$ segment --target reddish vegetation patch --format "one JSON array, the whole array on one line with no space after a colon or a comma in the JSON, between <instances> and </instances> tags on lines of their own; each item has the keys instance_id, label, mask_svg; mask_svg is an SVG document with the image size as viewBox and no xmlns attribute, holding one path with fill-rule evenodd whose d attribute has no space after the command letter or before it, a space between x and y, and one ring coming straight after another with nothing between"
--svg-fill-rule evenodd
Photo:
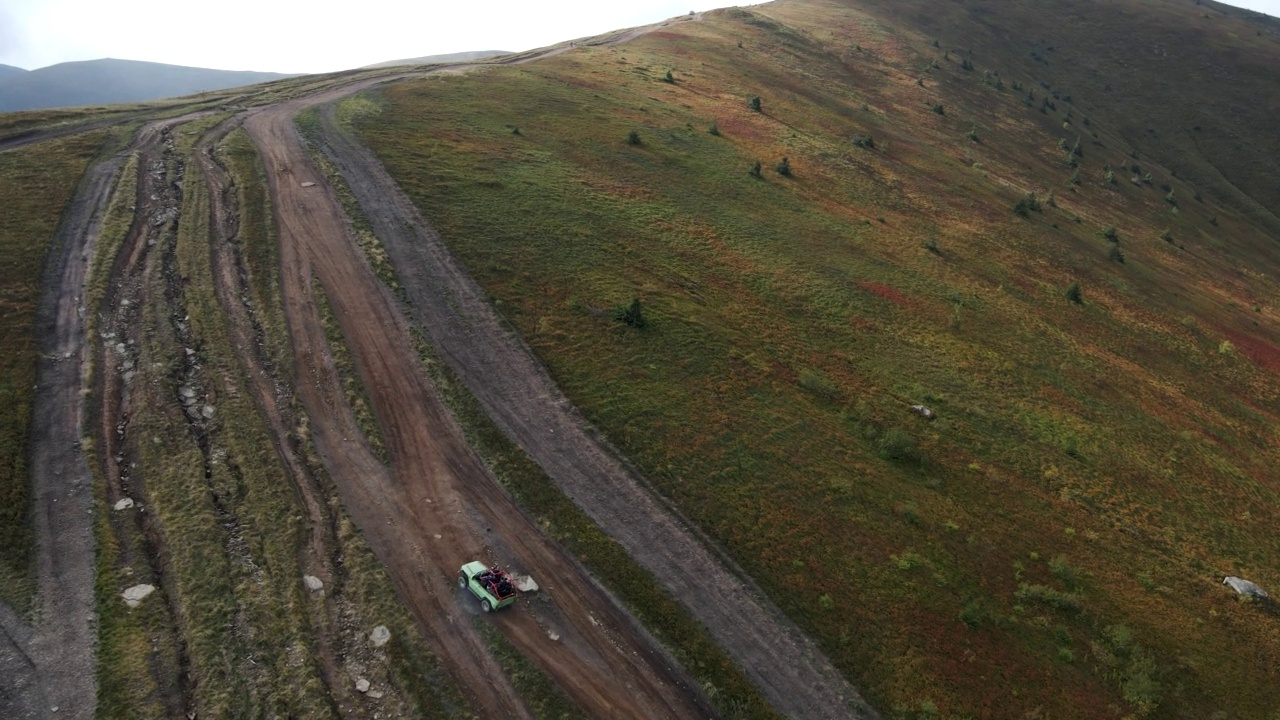
<instances>
[{"instance_id":1,"label":"reddish vegetation patch","mask_svg":"<svg viewBox=\"0 0 1280 720\"><path fill-rule=\"evenodd\" d=\"M849 323L854 327L866 331L872 331L876 329L877 325L872 320L865 318L855 316L850 318Z\"/></svg>"},{"instance_id":2,"label":"reddish vegetation patch","mask_svg":"<svg viewBox=\"0 0 1280 720\"><path fill-rule=\"evenodd\" d=\"M869 281L862 281L857 284L864 289L880 297L890 301L898 305L903 306L910 304L910 298L896 289L882 284Z\"/></svg>"},{"instance_id":3,"label":"reddish vegetation patch","mask_svg":"<svg viewBox=\"0 0 1280 720\"><path fill-rule=\"evenodd\" d=\"M1229 341L1259 367L1272 372L1280 372L1280 349L1270 343L1255 337L1234 331L1225 331Z\"/></svg>"}]
</instances>

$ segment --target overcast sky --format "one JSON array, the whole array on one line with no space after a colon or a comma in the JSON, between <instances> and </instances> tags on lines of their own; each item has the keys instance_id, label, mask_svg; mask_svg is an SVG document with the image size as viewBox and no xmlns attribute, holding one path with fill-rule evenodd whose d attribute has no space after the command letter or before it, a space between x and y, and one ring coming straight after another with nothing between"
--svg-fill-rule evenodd
<instances>
[{"instance_id":1,"label":"overcast sky","mask_svg":"<svg viewBox=\"0 0 1280 720\"><path fill-rule=\"evenodd\" d=\"M0 63L33 69L61 62L109 57L223 69L287 72L325 72L362 66L382 61L469 50L522 50L617 29L645 24L688 12L735 4L754 4L748 0L417 0L348 0L338 3L310 0L218 0L212 2L133 0L0 0ZM1233 4L1280 16L1280 0L1232 0Z\"/></svg>"}]
</instances>

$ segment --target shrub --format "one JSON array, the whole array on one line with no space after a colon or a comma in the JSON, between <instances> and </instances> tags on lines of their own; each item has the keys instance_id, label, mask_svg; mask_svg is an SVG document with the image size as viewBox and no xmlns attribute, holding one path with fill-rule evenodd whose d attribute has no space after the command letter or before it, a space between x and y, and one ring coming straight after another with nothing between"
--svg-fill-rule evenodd
<instances>
[{"instance_id":1,"label":"shrub","mask_svg":"<svg viewBox=\"0 0 1280 720\"><path fill-rule=\"evenodd\" d=\"M624 308L621 307L615 310L614 316L615 320L619 321L630 327L638 329L644 329L647 325L647 321L643 314L641 302L639 298L634 298L629 305Z\"/></svg>"},{"instance_id":2,"label":"shrub","mask_svg":"<svg viewBox=\"0 0 1280 720\"><path fill-rule=\"evenodd\" d=\"M920 462L921 457L916 440L901 428L896 427L888 429L877 443L877 450L880 456L884 459L897 462Z\"/></svg>"},{"instance_id":3,"label":"shrub","mask_svg":"<svg viewBox=\"0 0 1280 720\"><path fill-rule=\"evenodd\" d=\"M721 134L716 123L714 121L708 129L708 133L714 136L719 137Z\"/></svg>"},{"instance_id":4,"label":"shrub","mask_svg":"<svg viewBox=\"0 0 1280 720\"><path fill-rule=\"evenodd\" d=\"M1060 554L1050 561L1048 566L1051 573L1070 588L1074 589L1079 584L1080 576L1078 571L1070 565L1065 555Z\"/></svg>"},{"instance_id":5,"label":"shrub","mask_svg":"<svg viewBox=\"0 0 1280 720\"><path fill-rule=\"evenodd\" d=\"M757 96L752 98L749 102L749 107L752 111L757 112L762 112L761 98Z\"/></svg>"},{"instance_id":6,"label":"shrub","mask_svg":"<svg viewBox=\"0 0 1280 720\"><path fill-rule=\"evenodd\" d=\"M978 132L976 125L970 129L966 135L968 139L974 142L982 142Z\"/></svg>"},{"instance_id":7,"label":"shrub","mask_svg":"<svg viewBox=\"0 0 1280 720\"><path fill-rule=\"evenodd\" d=\"M762 178L762 169L761 164L757 159L749 171L750 175L756 178Z\"/></svg>"},{"instance_id":8,"label":"shrub","mask_svg":"<svg viewBox=\"0 0 1280 720\"><path fill-rule=\"evenodd\" d=\"M933 112L940 115L945 115L945 107L941 104L934 104L932 107Z\"/></svg>"},{"instance_id":9,"label":"shrub","mask_svg":"<svg viewBox=\"0 0 1280 720\"><path fill-rule=\"evenodd\" d=\"M985 616L985 613L981 605L978 601L974 600L966 604L961 610L959 614L959 618L969 629L976 629L981 623Z\"/></svg>"},{"instance_id":10,"label":"shrub","mask_svg":"<svg viewBox=\"0 0 1280 720\"><path fill-rule=\"evenodd\" d=\"M1070 301L1076 304L1083 304L1082 290L1078 282L1072 282L1065 292L1065 297Z\"/></svg>"},{"instance_id":11,"label":"shrub","mask_svg":"<svg viewBox=\"0 0 1280 720\"><path fill-rule=\"evenodd\" d=\"M1081 184L1080 174L1078 169L1073 172L1073 173L1069 181L1070 185L1077 186Z\"/></svg>"},{"instance_id":12,"label":"shrub","mask_svg":"<svg viewBox=\"0 0 1280 720\"><path fill-rule=\"evenodd\" d=\"M961 66L963 70L970 71L974 70L974 66L969 58L963 58Z\"/></svg>"},{"instance_id":13,"label":"shrub","mask_svg":"<svg viewBox=\"0 0 1280 720\"><path fill-rule=\"evenodd\" d=\"M1173 243L1173 237L1169 229L1165 229L1159 237L1167 243Z\"/></svg>"},{"instance_id":14,"label":"shrub","mask_svg":"<svg viewBox=\"0 0 1280 720\"><path fill-rule=\"evenodd\" d=\"M671 70L668 70L665 75L663 79L664 82L674 84L676 81Z\"/></svg>"},{"instance_id":15,"label":"shrub","mask_svg":"<svg viewBox=\"0 0 1280 720\"><path fill-rule=\"evenodd\" d=\"M838 399L840 394L838 386L825 374L819 371L807 369L801 369L798 378L800 386L807 391L816 396L832 400Z\"/></svg>"},{"instance_id":16,"label":"shrub","mask_svg":"<svg viewBox=\"0 0 1280 720\"><path fill-rule=\"evenodd\" d=\"M522 135L518 126L514 126L512 130L512 134L517 136Z\"/></svg>"},{"instance_id":17,"label":"shrub","mask_svg":"<svg viewBox=\"0 0 1280 720\"><path fill-rule=\"evenodd\" d=\"M1118 232L1114 226L1108 226L1101 233L1104 238L1113 243L1119 243Z\"/></svg>"},{"instance_id":18,"label":"shrub","mask_svg":"<svg viewBox=\"0 0 1280 720\"><path fill-rule=\"evenodd\" d=\"M1044 585L1021 583L1014 597L1021 602L1034 602L1046 605L1063 612L1074 613L1080 612L1082 608L1078 598L1073 594L1061 592Z\"/></svg>"},{"instance_id":19,"label":"shrub","mask_svg":"<svg viewBox=\"0 0 1280 720\"><path fill-rule=\"evenodd\" d=\"M775 168L776 172L785 177L792 177L792 170L788 158L784 156Z\"/></svg>"},{"instance_id":20,"label":"shrub","mask_svg":"<svg viewBox=\"0 0 1280 720\"><path fill-rule=\"evenodd\" d=\"M1106 169L1103 176L1104 181L1110 184L1116 184L1115 175L1114 171L1110 169Z\"/></svg>"},{"instance_id":21,"label":"shrub","mask_svg":"<svg viewBox=\"0 0 1280 720\"><path fill-rule=\"evenodd\" d=\"M874 140L871 134L863 135L855 133L851 139L852 144L858 147L868 149L874 148Z\"/></svg>"},{"instance_id":22,"label":"shrub","mask_svg":"<svg viewBox=\"0 0 1280 720\"><path fill-rule=\"evenodd\" d=\"M1218 219L1216 215L1210 216L1209 223L1212 225L1216 227L1219 225Z\"/></svg>"},{"instance_id":23,"label":"shrub","mask_svg":"<svg viewBox=\"0 0 1280 720\"><path fill-rule=\"evenodd\" d=\"M1115 262L1122 264L1125 262L1125 257L1118 245L1113 245L1108 254L1108 259Z\"/></svg>"},{"instance_id":24,"label":"shrub","mask_svg":"<svg viewBox=\"0 0 1280 720\"><path fill-rule=\"evenodd\" d=\"M929 238L924 241L922 247L928 251L934 254L940 254L940 250L936 242L933 238Z\"/></svg>"},{"instance_id":25,"label":"shrub","mask_svg":"<svg viewBox=\"0 0 1280 720\"><path fill-rule=\"evenodd\" d=\"M1040 212L1042 209L1042 204L1038 197L1033 193L1029 193L1018 200L1013 206L1012 211L1023 217L1029 217L1030 212Z\"/></svg>"},{"instance_id":26,"label":"shrub","mask_svg":"<svg viewBox=\"0 0 1280 720\"><path fill-rule=\"evenodd\" d=\"M631 130L628 135L627 142L630 145L637 146L641 144L641 139L639 133L635 130Z\"/></svg>"}]
</instances>

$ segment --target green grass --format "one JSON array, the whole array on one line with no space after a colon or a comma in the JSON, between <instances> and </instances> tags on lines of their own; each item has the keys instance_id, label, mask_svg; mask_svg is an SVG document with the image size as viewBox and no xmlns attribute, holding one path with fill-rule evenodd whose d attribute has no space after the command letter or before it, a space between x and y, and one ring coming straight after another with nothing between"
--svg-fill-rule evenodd
<instances>
[{"instance_id":1,"label":"green grass","mask_svg":"<svg viewBox=\"0 0 1280 720\"><path fill-rule=\"evenodd\" d=\"M1062 189L1069 172L1056 145L1071 103L1038 112L1043 91L1022 58L997 71L1036 92L1037 107L945 63L925 89L910 83L933 38L866 12L806 1L730 10L613 48L585 48L534 64L388 87L351 121L583 412L676 503L725 546L879 707L916 707L926 697L945 713L1112 712L1109 707L1250 714L1279 700L1265 670L1242 660L1221 630L1244 631L1267 658L1280 658L1280 634L1206 589L1224 569L1241 568L1270 581L1280 542L1255 530L1278 520L1278 489L1267 478L1275 456L1272 370L1280 341L1271 315L1244 312L1275 291L1267 234L1242 218L1194 256L1157 238L1172 221L1175 237L1208 228L1213 211L1187 203L1171 218L1154 148L1140 161L1158 177L1154 188L1087 181L1073 192ZM1162 704L1131 698L1124 677L1077 648L1067 658L1043 627L1055 605L1084 609L1061 619L1082 635L1116 623L1132 627L1165 679ZM1100 93L1075 99L1107 148L1125 148L1128 105L1112 105ZM1133 566L1177 568L1168 582L1183 604L1155 597L1131 579ZM613 321L608 312L639 296L649 325L641 333ZM1055 202L1024 219L1008 211L1017 198L1057 187ZM1091 147L1086 136L1081 178L1093 178L1122 153ZM1095 228L1116 225L1128 261L1110 264ZM1033 564L1017 579L1006 568L1032 552L1071 557L1070 565ZM769 165L788 156L794 176L746 174L754 159ZM842 592L813 583L818 567L838 570ZM875 149L851 147L850 133L874 134ZM909 412L918 401L939 412L932 423ZM1062 297L1073 280L1082 287L1083 306ZM962 138L975 124L984 128L982 144ZM920 247L920 237L937 238L938 254ZM1249 352L1217 353L1223 339ZM666 68L676 68L679 84L660 82ZM1169 175L1181 198L1195 190ZM752 96L762 96L762 114L746 108ZM1058 589L1065 574L1081 587ZM632 128L645 142L627 145Z\"/></svg>"},{"instance_id":2,"label":"green grass","mask_svg":"<svg viewBox=\"0 0 1280 720\"><path fill-rule=\"evenodd\" d=\"M89 163L97 157L107 135L106 131L94 131L0 153L0 257L0 407L7 408L0 422L0 548L0 599L22 612L28 608L35 587L29 573L34 539L29 524L30 480L27 467L27 427L33 401L37 356L33 325L45 259L61 216Z\"/></svg>"}]
</instances>

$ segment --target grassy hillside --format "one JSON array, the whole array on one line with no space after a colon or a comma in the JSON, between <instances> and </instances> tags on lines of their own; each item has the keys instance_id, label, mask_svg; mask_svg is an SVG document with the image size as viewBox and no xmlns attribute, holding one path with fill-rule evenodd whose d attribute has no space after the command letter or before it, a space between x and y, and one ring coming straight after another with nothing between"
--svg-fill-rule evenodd
<instances>
[{"instance_id":1,"label":"grassy hillside","mask_svg":"<svg viewBox=\"0 0 1280 720\"><path fill-rule=\"evenodd\" d=\"M1246 111L1203 121L1253 153L1174 136L1185 86L1155 82L1145 67L1098 92L1098 50L1147 43L1146 30L1200 40L1189 59L1238 72L1276 62L1273 26L1185 3L1063 3L1090 23L1067 23L1037 3L850 3L786 0L755 9L717 11L614 48L583 48L534 64L392 86L376 97L383 109L356 121L368 141L585 413L670 497L726 547L888 716L898 717L1264 717L1280 704L1280 632L1273 607L1239 601L1219 583L1231 573L1280 589L1280 542L1268 530L1277 518L1275 377L1280 350L1275 301L1274 192L1270 126ZM1196 84L1199 111L1230 106L1238 92L1276 98L1274 81L1257 74L1246 88ZM636 297L647 324L640 330L612 318ZM1041 62L1011 39L1031 34L1037 57L1085 59ZM910 410L918 402L938 413L931 422Z\"/></svg>"}]
</instances>

